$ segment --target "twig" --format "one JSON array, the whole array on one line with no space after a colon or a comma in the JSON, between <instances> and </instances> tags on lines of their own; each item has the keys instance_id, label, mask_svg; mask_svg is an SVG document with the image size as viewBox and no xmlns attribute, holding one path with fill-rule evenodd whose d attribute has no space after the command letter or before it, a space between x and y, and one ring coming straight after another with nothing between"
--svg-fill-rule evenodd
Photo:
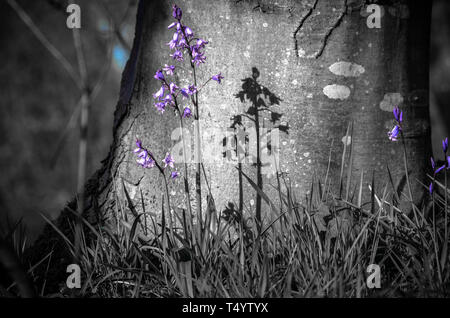
<instances>
[{"instance_id":1,"label":"twig","mask_svg":"<svg viewBox=\"0 0 450 318\"><path fill-rule=\"evenodd\" d=\"M81 230L82 232L82 225L80 219L84 211L84 204L85 196L84 185L86 177L87 155L87 136L88 122L90 99L87 69L81 41L80 32L78 28L72 28L73 40L77 58L79 71L81 79L82 95L81 99L80 120L80 135L79 146L78 169L77 187L79 195L77 202L77 209L79 218L77 218L75 228L75 242L74 247L76 261L79 261Z\"/></svg>"},{"instance_id":2,"label":"twig","mask_svg":"<svg viewBox=\"0 0 450 318\"><path fill-rule=\"evenodd\" d=\"M39 29L35 24L30 17L18 3L14 0L7 0L8 4L11 6L21 19L28 27L36 37L42 44L54 57L63 67L72 79L79 89L82 89L81 84L80 78L72 67L68 61L59 51L56 47L52 45L42 32Z\"/></svg>"},{"instance_id":3,"label":"twig","mask_svg":"<svg viewBox=\"0 0 450 318\"><path fill-rule=\"evenodd\" d=\"M108 37L107 48L107 54L106 59L102 67L101 73L93 87L89 97L90 97L91 103L95 100L98 94L103 86L108 74L110 70L112 54L112 49L114 37L114 33L112 28L110 28ZM78 120L79 113L81 106L81 98L80 98L72 112L72 113L67 123L56 144L56 148L50 160L50 166L52 169L55 165L62 149L63 149L64 143L70 130L74 127L76 120ZM110 21L112 21L112 17L110 16ZM109 24L112 25L112 23Z\"/></svg>"}]
</instances>

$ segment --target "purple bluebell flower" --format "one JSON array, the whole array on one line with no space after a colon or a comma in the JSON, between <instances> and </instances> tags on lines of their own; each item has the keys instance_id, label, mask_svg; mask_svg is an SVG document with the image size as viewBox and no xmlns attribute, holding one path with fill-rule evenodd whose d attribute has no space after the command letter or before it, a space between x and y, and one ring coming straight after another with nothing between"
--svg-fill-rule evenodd
<instances>
[{"instance_id":1,"label":"purple bluebell flower","mask_svg":"<svg viewBox=\"0 0 450 318\"><path fill-rule=\"evenodd\" d=\"M188 26L184 27L184 30L187 38L193 37L194 35L193 31L188 27L186 27Z\"/></svg>"},{"instance_id":2,"label":"purple bluebell flower","mask_svg":"<svg viewBox=\"0 0 450 318\"><path fill-rule=\"evenodd\" d=\"M154 76L155 79L162 81L164 81L164 79L165 79L163 74L161 70L157 70L157 71Z\"/></svg>"},{"instance_id":3,"label":"purple bluebell flower","mask_svg":"<svg viewBox=\"0 0 450 318\"><path fill-rule=\"evenodd\" d=\"M180 91L183 96L187 98L189 98L190 94L189 96L189 92L188 89L184 88L183 87Z\"/></svg>"},{"instance_id":4,"label":"purple bluebell flower","mask_svg":"<svg viewBox=\"0 0 450 318\"><path fill-rule=\"evenodd\" d=\"M154 104L158 111L161 111L159 112L164 113L166 104L165 102L158 102Z\"/></svg>"},{"instance_id":5,"label":"purple bluebell flower","mask_svg":"<svg viewBox=\"0 0 450 318\"><path fill-rule=\"evenodd\" d=\"M172 15L175 19L180 20L181 20L182 16L182 11L177 5L173 5L172 10Z\"/></svg>"},{"instance_id":6,"label":"purple bluebell flower","mask_svg":"<svg viewBox=\"0 0 450 318\"><path fill-rule=\"evenodd\" d=\"M142 149L141 149L138 151L136 151L136 148L134 152L138 155L138 158L145 158L143 159L147 158L148 154L146 150Z\"/></svg>"},{"instance_id":7,"label":"purple bluebell flower","mask_svg":"<svg viewBox=\"0 0 450 318\"><path fill-rule=\"evenodd\" d=\"M150 168L154 167L155 163L153 159L149 156L149 158L148 156L144 165L144 168Z\"/></svg>"},{"instance_id":8,"label":"purple bluebell flower","mask_svg":"<svg viewBox=\"0 0 450 318\"><path fill-rule=\"evenodd\" d=\"M448 150L448 138L446 138L442 141L442 145L444 153L445 154L446 154Z\"/></svg>"},{"instance_id":9,"label":"purple bluebell flower","mask_svg":"<svg viewBox=\"0 0 450 318\"><path fill-rule=\"evenodd\" d=\"M178 44L172 40L171 41L167 43L167 44L171 50L175 49L176 45Z\"/></svg>"},{"instance_id":10,"label":"purple bluebell flower","mask_svg":"<svg viewBox=\"0 0 450 318\"><path fill-rule=\"evenodd\" d=\"M169 86L169 89L171 94L175 94L175 92L179 89L177 85L175 83L171 83Z\"/></svg>"},{"instance_id":11,"label":"purple bluebell flower","mask_svg":"<svg viewBox=\"0 0 450 318\"><path fill-rule=\"evenodd\" d=\"M153 97L159 100L161 100L163 98L165 90L164 86L160 86L162 87L154 94L153 93Z\"/></svg>"},{"instance_id":12,"label":"purple bluebell flower","mask_svg":"<svg viewBox=\"0 0 450 318\"><path fill-rule=\"evenodd\" d=\"M150 168L154 167L155 163L153 159L149 156L148 155L145 159L143 158L137 160L137 163L141 165L142 167L146 168Z\"/></svg>"},{"instance_id":13,"label":"purple bluebell flower","mask_svg":"<svg viewBox=\"0 0 450 318\"><path fill-rule=\"evenodd\" d=\"M183 61L183 55L181 51L177 50L172 54L170 56L174 59L179 61Z\"/></svg>"},{"instance_id":14,"label":"purple bluebell flower","mask_svg":"<svg viewBox=\"0 0 450 318\"><path fill-rule=\"evenodd\" d=\"M168 65L166 63L163 69L166 73L168 75L172 75L174 74L175 66L172 65Z\"/></svg>"},{"instance_id":15,"label":"purple bluebell flower","mask_svg":"<svg viewBox=\"0 0 450 318\"><path fill-rule=\"evenodd\" d=\"M403 120L403 112L397 107L395 107L393 111L394 117L397 122L401 124Z\"/></svg>"},{"instance_id":16,"label":"purple bluebell flower","mask_svg":"<svg viewBox=\"0 0 450 318\"><path fill-rule=\"evenodd\" d=\"M209 43L209 42L202 39L197 39L196 44L197 48L201 48L200 49L205 47L205 45Z\"/></svg>"},{"instance_id":17,"label":"purple bluebell flower","mask_svg":"<svg viewBox=\"0 0 450 318\"><path fill-rule=\"evenodd\" d=\"M212 76L212 80L213 80L217 81L220 85L222 79L223 79L225 78L221 75L221 71L219 74Z\"/></svg>"},{"instance_id":18,"label":"purple bluebell flower","mask_svg":"<svg viewBox=\"0 0 450 318\"><path fill-rule=\"evenodd\" d=\"M441 166L436 169L436 165L435 161L433 157L430 158L432 168L435 176L447 166L445 165Z\"/></svg>"},{"instance_id":19,"label":"purple bluebell flower","mask_svg":"<svg viewBox=\"0 0 450 318\"><path fill-rule=\"evenodd\" d=\"M171 178L174 179L178 177L179 175L177 171L173 171L172 173L171 171Z\"/></svg>"},{"instance_id":20,"label":"purple bluebell flower","mask_svg":"<svg viewBox=\"0 0 450 318\"><path fill-rule=\"evenodd\" d=\"M164 168L166 168L167 166L171 166L169 167L174 168L174 161L172 157L169 153L166 153L166 156L163 161L164 163Z\"/></svg>"},{"instance_id":21,"label":"purple bluebell flower","mask_svg":"<svg viewBox=\"0 0 450 318\"><path fill-rule=\"evenodd\" d=\"M180 35L180 34L178 31L174 33L173 35L172 42L173 40L176 44L178 42Z\"/></svg>"},{"instance_id":22,"label":"purple bluebell flower","mask_svg":"<svg viewBox=\"0 0 450 318\"><path fill-rule=\"evenodd\" d=\"M176 26L177 26L177 30L180 30L181 28L180 23L178 22L175 22L171 23L168 27L168 29L170 29Z\"/></svg>"},{"instance_id":23,"label":"purple bluebell flower","mask_svg":"<svg viewBox=\"0 0 450 318\"><path fill-rule=\"evenodd\" d=\"M169 95L166 95L164 99L164 103L167 105L165 106L170 105L174 105L174 104L173 100L172 95L168 94Z\"/></svg>"},{"instance_id":24,"label":"purple bluebell flower","mask_svg":"<svg viewBox=\"0 0 450 318\"><path fill-rule=\"evenodd\" d=\"M432 194L434 189L433 182L431 182L429 186L429 193Z\"/></svg>"},{"instance_id":25,"label":"purple bluebell flower","mask_svg":"<svg viewBox=\"0 0 450 318\"><path fill-rule=\"evenodd\" d=\"M166 44L171 48L169 49L174 49L178 46L180 34L177 30L173 35L173 36L172 40L168 43Z\"/></svg>"},{"instance_id":26,"label":"purple bluebell flower","mask_svg":"<svg viewBox=\"0 0 450 318\"><path fill-rule=\"evenodd\" d=\"M182 49L188 47L187 44L186 40L183 36L178 42L177 47Z\"/></svg>"},{"instance_id":27,"label":"purple bluebell flower","mask_svg":"<svg viewBox=\"0 0 450 318\"><path fill-rule=\"evenodd\" d=\"M395 125L393 129L391 130L393 131L388 132L389 139L392 141L397 141L398 139L399 134L401 130L401 128L397 125Z\"/></svg>"},{"instance_id":28,"label":"purple bluebell flower","mask_svg":"<svg viewBox=\"0 0 450 318\"><path fill-rule=\"evenodd\" d=\"M447 156L447 169L450 169L450 156Z\"/></svg>"},{"instance_id":29,"label":"purple bluebell flower","mask_svg":"<svg viewBox=\"0 0 450 318\"><path fill-rule=\"evenodd\" d=\"M138 150L142 149L142 142L138 139L136 139L136 145L137 147L134 152L136 153Z\"/></svg>"},{"instance_id":30,"label":"purple bluebell flower","mask_svg":"<svg viewBox=\"0 0 450 318\"><path fill-rule=\"evenodd\" d=\"M183 117L186 118L190 118L191 116L191 110L190 108L186 106L184 109L183 113Z\"/></svg>"},{"instance_id":31,"label":"purple bluebell flower","mask_svg":"<svg viewBox=\"0 0 450 318\"><path fill-rule=\"evenodd\" d=\"M138 155L138 159L136 160L138 164L145 168L152 168L155 164L155 163L147 151L148 150L143 149L141 141L138 138L136 141L136 145L137 147L133 152L137 154Z\"/></svg>"},{"instance_id":32,"label":"purple bluebell flower","mask_svg":"<svg viewBox=\"0 0 450 318\"><path fill-rule=\"evenodd\" d=\"M197 66L200 64L205 62L206 61L206 57L204 55L200 50L200 48L194 46L191 48L192 52L192 62L196 64Z\"/></svg>"},{"instance_id":33,"label":"purple bluebell flower","mask_svg":"<svg viewBox=\"0 0 450 318\"><path fill-rule=\"evenodd\" d=\"M169 49L175 49L175 48L177 45L177 41L175 41L172 40L166 44L171 48Z\"/></svg>"},{"instance_id":34,"label":"purple bluebell flower","mask_svg":"<svg viewBox=\"0 0 450 318\"><path fill-rule=\"evenodd\" d=\"M193 94L197 93L197 87L194 85L189 85L188 88L188 93L189 95L193 95Z\"/></svg>"},{"instance_id":35,"label":"purple bluebell flower","mask_svg":"<svg viewBox=\"0 0 450 318\"><path fill-rule=\"evenodd\" d=\"M435 174L437 174L446 167L445 166L444 164L443 166L439 167L435 172Z\"/></svg>"}]
</instances>

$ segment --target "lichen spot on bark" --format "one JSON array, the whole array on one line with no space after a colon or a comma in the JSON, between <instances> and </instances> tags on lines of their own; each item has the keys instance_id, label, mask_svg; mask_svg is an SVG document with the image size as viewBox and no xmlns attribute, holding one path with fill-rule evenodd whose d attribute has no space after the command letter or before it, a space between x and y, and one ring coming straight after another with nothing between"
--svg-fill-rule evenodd
<instances>
[{"instance_id":1,"label":"lichen spot on bark","mask_svg":"<svg viewBox=\"0 0 450 318\"><path fill-rule=\"evenodd\" d=\"M397 92L393 92L395 93L386 93L384 96L383 100L381 101L379 105L381 110L389 112L392 112L393 110L396 106L400 106L402 104L404 100L403 96L399 93Z\"/></svg>"},{"instance_id":2,"label":"lichen spot on bark","mask_svg":"<svg viewBox=\"0 0 450 318\"><path fill-rule=\"evenodd\" d=\"M328 85L323 88L323 92L328 98L333 99L338 99L343 100L347 99L350 95L351 92L349 87L348 87L344 85L331 84L333 85Z\"/></svg>"},{"instance_id":3,"label":"lichen spot on bark","mask_svg":"<svg viewBox=\"0 0 450 318\"><path fill-rule=\"evenodd\" d=\"M358 64L353 63L351 62L341 61L333 64L329 67L329 70L334 74L339 76L350 77L358 77L364 73L365 71L364 67Z\"/></svg>"}]
</instances>

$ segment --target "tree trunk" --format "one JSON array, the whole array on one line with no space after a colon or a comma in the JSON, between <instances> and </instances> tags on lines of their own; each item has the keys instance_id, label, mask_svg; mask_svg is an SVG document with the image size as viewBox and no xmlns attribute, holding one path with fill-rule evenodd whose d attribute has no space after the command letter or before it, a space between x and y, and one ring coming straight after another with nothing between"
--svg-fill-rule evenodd
<instances>
[{"instance_id":1,"label":"tree trunk","mask_svg":"<svg viewBox=\"0 0 450 318\"><path fill-rule=\"evenodd\" d=\"M199 117L202 140L202 157L208 184L202 179L202 201L206 200L206 189L210 186L218 211L222 210L231 202L245 211L256 212L260 206L265 215L269 208L238 170L237 166L276 202L277 170L284 177L300 202L307 195L314 175L323 181L329 165L328 179L335 193L346 198L347 186L340 186L342 152L345 146L348 163L351 151L351 176L344 170L345 178L350 177L349 194L355 193L363 172L364 197L369 198L369 186L374 175L376 191L389 183L386 166L390 169L395 186L409 198L404 178L403 150L401 142L390 142L387 133L393 126L392 108L399 106L404 112L404 131L413 199L419 202L424 192L417 180L424 180L430 153L430 134L428 106L428 63L430 2L382 1L381 28L369 28L365 1L340 1L251 0L237 1L181 0L176 4L183 9L183 21L200 37L210 41L206 49L207 63L200 66L199 83L220 71L225 78L222 84L210 83L199 94ZM180 142L177 130L180 124L170 110L161 115L153 105L153 95L161 85L152 75L165 64L172 64L167 44L174 33L166 27L172 22L171 5L166 1L141 1L138 11L135 41L131 56L123 75L121 92L115 115L113 144L103 167L88 185L90 195L86 206L114 221L124 217L118 214L118 206L127 204L124 185L137 210L142 211L141 192L147 212L160 213L164 194L164 182L157 169L144 169L136 164L136 156L133 152L137 136L159 161ZM185 172L183 163L175 161L181 177L169 183L169 195L174 209L187 207L182 178L188 173L191 203L195 212L195 162L188 162L189 171ZM250 153L257 144L257 149L253 156L232 160L226 152L236 146L223 131L238 132L237 127L244 127L248 136ZM188 64L184 64L184 69L177 71L177 86L184 87L193 83ZM273 129L271 144L256 127ZM184 121L194 137L194 118Z\"/></svg>"},{"instance_id":2,"label":"tree trunk","mask_svg":"<svg viewBox=\"0 0 450 318\"><path fill-rule=\"evenodd\" d=\"M352 153L351 193L364 172L364 192L368 192L374 171L377 187L388 183L387 165L397 186L405 183L402 145L387 139L387 133L393 126L392 107L399 106L405 113L404 128L410 178L415 202L420 199L423 192L416 179L423 180L430 152L428 101L428 57L430 4L407 4L395 1L382 7L381 28L368 28L366 6L360 1L224 1L211 3L206 1L182 1L178 4L184 11L184 21L201 37L210 41L206 51L207 63L201 66L200 83L220 71L226 77L222 86L208 85L202 91L199 97L203 160L206 175L218 208L222 210L228 202L239 203L239 174L234 160L216 160L222 149L216 147L225 136L222 131L242 125L251 138L256 128L278 128L280 141L276 169L284 174L301 200L310 189L312 176L316 173L323 180L327 170L331 146L330 179L338 191L342 152L347 141L346 154ZM154 106L152 94L159 89L159 82L152 78L156 70L171 62L166 44L173 33L166 28L172 21L170 4L161 1L145 2L141 4L133 52L124 75L121 97L116 113L115 126L115 142L100 179L99 207L112 208L118 198L124 200L123 180L132 199L139 203L141 190L148 211L160 212L163 184L157 170L145 170L136 165L132 149L137 135L159 160L179 142L177 134L178 121L169 111L161 115ZM242 164L243 171L268 193L276 191L268 184L277 185L273 167L264 166L274 158L266 156L266 162L253 164L248 160ZM170 185L171 199L176 207L186 207L181 177ZM250 185L243 180L243 206L255 210L251 203L259 200ZM187 64L178 74L179 86L192 84ZM194 165L190 165L189 180L191 190L195 188ZM263 141L257 144L257 155L262 157L266 146ZM350 124L353 138L345 138ZM245 114L257 120L244 122ZM179 163L180 175L186 175L183 166ZM192 119L187 125L194 136ZM251 114L252 108L258 109L257 116ZM265 88L260 92L253 86ZM193 206L195 202L193 192L191 197ZM258 132L256 138L262 138Z\"/></svg>"}]
</instances>

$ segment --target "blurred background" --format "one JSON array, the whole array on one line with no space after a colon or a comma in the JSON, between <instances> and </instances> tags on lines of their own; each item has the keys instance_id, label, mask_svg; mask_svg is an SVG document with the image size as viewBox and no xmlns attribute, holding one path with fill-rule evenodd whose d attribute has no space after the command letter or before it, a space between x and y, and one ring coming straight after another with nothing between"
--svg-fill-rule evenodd
<instances>
[{"instance_id":1,"label":"blurred background","mask_svg":"<svg viewBox=\"0 0 450 318\"><path fill-rule=\"evenodd\" d=\"M77 174L81 91L63 67L61 61L56 59L35 33L40 32L78 73L77 60L72 31L66 27L68 1L62 0L13 1L17 6L11 6L10 2L1 0L0 5L0 60L4 62L0 70L1 103L0 112L0 213L0 224L6 225L22 218L34 238L44 224L38 211L56 217L63 206L74 197L77 189ZM87 165L86 176L90 176L100 167L100 163L107 155L112 138L113 113L118 99L121 75L129 54L133 39L137 0L76 0L81 9L81 24L80 35L86 63L88 81L91 87L98 86L97 95L93 98L89 113ZM34 27L24 22L23 18L33 23Z\"/></svg>"},{"instance_id":2,"label":"blurred background","mask_svg":"<svg viewBox=\"0 0 450 318\"><path fill-rule=\"evenodd\" d=\"M66 10L68 3L64 0L1 0L0 5L0 61L4 62L0 70L0 136L0 225L6 226L22 219L32 239L36 237L42 228L43 222L39 212L55 217L66 203L72 199L77 189L77 177L80 103L81 92L61 63L49 50L57 51L78 72L77 60L72 31L65 27L67 15ZM87 75L90 85L98 88L89 110L87 169L87 177L93 174L107 155L112 138L113 115L118 98L121 74L129 55L133 39L137 0L76 0L81 9L82 26L80 33L87 66ZM446 0L434 0L433 5L430 70L430 108L433 149L440 151L441 139L449 135L450 121L450 50L450 2ZM40 33L46 39L38 39Z\"/></svg>"}]
</instances>

